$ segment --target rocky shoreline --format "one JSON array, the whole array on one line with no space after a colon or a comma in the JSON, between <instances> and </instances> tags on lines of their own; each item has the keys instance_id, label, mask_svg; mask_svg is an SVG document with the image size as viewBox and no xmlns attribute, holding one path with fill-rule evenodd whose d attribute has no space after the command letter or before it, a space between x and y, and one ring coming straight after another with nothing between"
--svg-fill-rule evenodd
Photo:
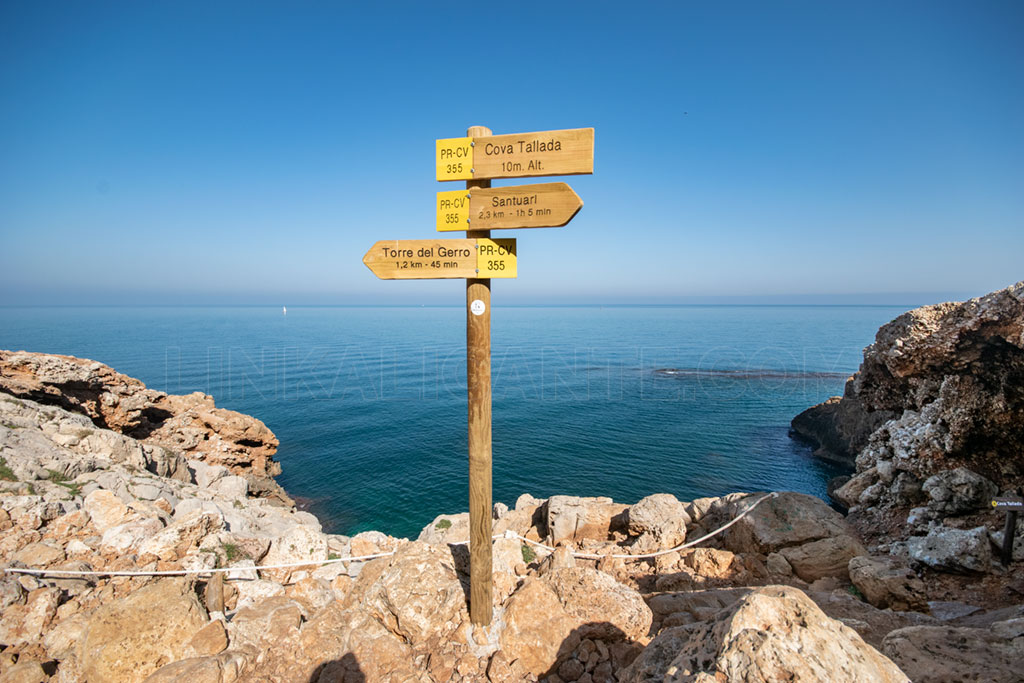
<instances>
[{"instance_id":1,"label":"rocky shoreline","mask_svg":"<svg viewBox=\"0 0 1024 683\"><path fill-rule=\"evenodd\" d=\"M1004 569L993 554L1003 514L983 508L988 495L1016 491L1024 463L1020 445L1024 291L1024 283L979 300L914 310L883 328L845 394L795 419L793 427L831 457L855 463L855 475L835 492L851 511L847 518L816 497L782 491L747 513L764 492L683 501L658 493L629 506L606 498L521 496L514 507L494 506L494 622L488 629L471 625L467 611L468 514L440 515L412 541L369 531L350 537L328 534L277 486L276 437L257 419L217 408L208 395L164 395L101 364L63 356L0 350L0 683L51 681L537 681L597 683L616 681L1019 681L1024 637L1024 585L1019 558ZM15 570L192 572L185 576L38 575ZM738 522L696 546L644 557L714 531L741 516ZM343 559L381 554L368 562Z\"/></svg>"}]
</instances>

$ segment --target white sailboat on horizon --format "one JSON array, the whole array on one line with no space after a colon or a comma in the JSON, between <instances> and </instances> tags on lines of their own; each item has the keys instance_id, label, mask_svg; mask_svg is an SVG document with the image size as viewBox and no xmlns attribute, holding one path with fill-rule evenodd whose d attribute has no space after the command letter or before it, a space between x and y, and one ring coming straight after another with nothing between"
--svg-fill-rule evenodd
<instances>
[{"instance_id":1,"label":"white sailboat on horizon","mask_svg":"<svg viewBox=\"0 0 1024 683\"><path fill-rule=\"evenodd\" d=\"M283 315L287 315L287 307L283 305L282 310Z\"/></svg>"}]
</instances>

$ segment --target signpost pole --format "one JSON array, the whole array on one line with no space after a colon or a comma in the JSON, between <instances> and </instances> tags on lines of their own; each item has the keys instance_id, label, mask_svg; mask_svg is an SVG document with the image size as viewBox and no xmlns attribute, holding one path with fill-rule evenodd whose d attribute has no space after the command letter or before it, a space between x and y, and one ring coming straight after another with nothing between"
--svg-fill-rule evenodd
<instances>
[{"instance_id":1,"label":"signpost pole","mask_svg":"<svg viewBox=\"0 0 1024 683\"><path fill-rule=\"evenodd\" d=\"M492 413L490 320L491 314L490 279L469 278L467 282L467 370L470 538L470 609L472 624L489 625L492 617ZM467 194L475 188L490 188L490 180L466 180ZM481 126L474 126L467 129L467 136L491 136L491 130ZM467 230L466 238L490 238L490 230Z\"/></svg>"},{"instance_id":2,"label":"signpost pole","mask_svg":"<svg viewBox=\"0 0 1024 683\"><path fill-rule=\"evenodd\" d=\"M1001 549L1001 565L1008 566L1012 559L1014 540L1018 515L1018 510L1012 509L1007 512L1004 527L1003 545Z\"/></svg>"}]
</instances>

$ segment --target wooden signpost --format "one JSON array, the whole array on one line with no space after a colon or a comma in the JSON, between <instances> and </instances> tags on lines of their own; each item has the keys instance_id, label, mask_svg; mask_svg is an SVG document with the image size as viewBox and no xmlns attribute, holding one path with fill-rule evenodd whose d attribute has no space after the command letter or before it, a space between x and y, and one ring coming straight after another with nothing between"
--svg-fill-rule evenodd
<instances>
[{"instance_id":1,"label":"wooden signpost","mask_svg":"<svg viewBox=\"0 0 1024 683\"><path fill-rule=\"evenodd\" d=\"M574 129L503 135L471 134L466 137L436 140L436 176L438 181L528 177L559 175L591 174L593 170L594 128Z\"/></svg>"},{"instance_id":2,"label":"wooden signpost","mask_svg":"<svg viewBox=\"0 0 1024 683\"><path fill-rule=\"evenodd\" d=\"M432 279L485 277L490 278L515 278L517 272L516 239L436 239L432 240L398 240L378 241L364 256L363 261L380 279Z\"/></svg>"},{"instance_id":3,"label":"wooden signpost","mask_svg":"<svg viewBox=\"0 0 1024 683\"><path fill-rule=\"evenodd\" d=\"M466 137L436 140L436 180L466 180L466 190L437 193L437 231L466 231L464 239L379 240L365 255L362 262L380 279L466 278L466 290L470 546L470 613L473 624L490 625L492 614L492 476L490 316L491 312L490 279L517 277L516 239L490 239L490 229L554 227L566 225L582 207L582 201L565 182L490 188L490 179L593 173L594 128L562 130L494 136L486 127L469 127Z\"/></svg>"},{"instance_id":4,"label":"wooden signpost","mask_svg":"<svg viewBox=\"0 0 1024 683\"><path fill-rule=\"evenodd\" d=\"M1002 566L1008 566L1012 560L1013 548L1018 516L1018 512L1024 508L1024 499L1017 497L1000 497L992 500L991 504L993 508L1006 510L1006 516L1004 527L1003 544L1001 550L1001 562Z\"/></svg>"},{"instance_id":5,"label":"wooden signpost","mask_svg":"<svg viewBox=\"0 0 1024 683\"><path fill-rule=\"evenodd\" d=\"M565 226L583 206L583 202L567 183L548 183L484 189L437 192L436 217L436 229L443 232L449 231L549 227Z\"/></svg>"}]
</instances>

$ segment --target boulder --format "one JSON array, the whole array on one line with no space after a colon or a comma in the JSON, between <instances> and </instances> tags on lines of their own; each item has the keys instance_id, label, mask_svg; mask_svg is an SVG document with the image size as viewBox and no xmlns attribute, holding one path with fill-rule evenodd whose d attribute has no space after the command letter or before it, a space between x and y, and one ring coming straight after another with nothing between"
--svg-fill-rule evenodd
<instances>
[{"instance_id":1,"label":"boulder","mask_svg":"<svg viewBox=\"0 0 1024 683\"><path fill-rule=\"evenodd\" d=\"M577 618L581 623L577 631L581 638L597 638L609 641L622 639L637 640L647 635L652 621L652 612L639 593L619 583L607 573L585 567L555 568L543 577L544 582L554 591L567 614Z\"/></svg>"},{"instance_id":2,"label":"boulder","mask_svg":"<svg viewBox=\"0 0 1024 683\"><path fill-rule=\"evenodd\" d=\"M295 525L271 542L270 548L258 565L263 566L273 566L308 561L328 560L328 547L325 535L304 525ZM260 570L261 574L282 583L287 583L293 573L305 569L312 570L317 567L313 564L306 566L299 565L285 568Z\"/></svg>"},{"instance_id":3,"label":"boulder","mask_svg":"<svg viewBox=\"0 0 1024 683\"><path fill-rule=\"evenodd\" d=\"M684 542L686 537L686 526L691 522L683 504L672 494L653 494L642 499L637 503L629 507L627 512L628 530L631 535L639 536L633 545L642 552L650 552L674 547Z\"/></svg>"},{"instance_id":4,"label":"boulder","mask_svg":"<svg viewBox=\"0 0 1024 683\"><path fill-rule=\"evenodd\" d=\"M551 545L557 545L563 542L572 542L584 539L607 540L613 529L624 529L624 514L629 506L615 503L609 498L600 497L590 498L558 495L550 497L545 504L546 509L547 532Z\"/></svg>"},{"instance_id":5,"label":"boulder","mask_svg":"<svg viewBox=\"0 0 1024 683\"><path fill-rule=\"evenodd\" d=\"M97 531L101 534L125 521L129 513L127 506L114 494L106 490L95 490L87 495L84 500L83 505Z\"/></svg>"},{"instance_id":6,"label":"boulder","mask_svg":"<svg viewBox=\"0 0 1024 683\"><path fill-rule=\"evenodd\" d=\"M101 552L113 555L121 555L137 549L144 542L160 532L164 527L162 522L156 518L146 517L148 518L137 518L109 529L103 533L100 543Z\"/></svg>"},{"instance_id":7,"label":"boulder","mask_svg":"<svg viewBox=\"0 0 1024 683\"><path fill-rule=\"evenodd\" d=\"M684 565L692 569L696 576L715 579L727 578L733 574L736 555L729 551L712 548L695 548L683 558Z\"/></svg>"},{"instance_id":8,"label":"boulder","mask_svg":"<svg viewBox=\"0 0 1024 683\"><path fill-rule=\"evenodd\" d=\"M987 528L983 526L968 530L955 529L943 526L934 528L925 536L915 536L908 539L907 547L910 558L919 563L943 571L958 573L983 573L991 570L992 555Z\"/></svg>"},{"instance_id":9,"label":"boulder","mask_svg":"<svg viewBox=\"0 0 1024 683\"><path fill-rule=\"evenodd\" d=\"M13 559L15 561L20 562L29 567L45 567L51 564L65 560L65 553L61 548L41 542L36 543L31 543L14 554Z\"/></svg>"},{"instance_id":10,"label":"boulder","mask_svg":"<svg viewBox=\"0 0 1024 683\"><path fill-rule=\"evenodd\" d=\"M881 609L888 608L899 611L913 611L928 612L927 595L924 583L909 567L898 566L889 558L858 556L851 559L848 566L850 580L870 604Z\"/></svg>"},{"instance_id":11,"label":"boulder","mask_svg":"<svg viewBox=\"0 0 1024 683\"><path fill-rule=\"evenodd\" d=\"M237 591L237 599L236 608L240 610L245 607L253 606L268 598L285 594L285 588L279 583L267 580L244 580L233 583Z\"/></svg>"},{"instance_id":12,"label":"boulder","mask_svg":"<svg viewBox=\"0 0 1024 683\"><path fill-rule=\"evenodd\" d=\"M911 626L938 624L938 620L932 616L918 612L895 611L891 608L879 609L853 595L847 590L838 589L827 592L807 591L807 594L827 616L855 629L863 639L873 647L880 650L885 636L894 630Z\"/></svg>"},{"instance_id":13,"label":"boulder","mask_svg":"<svg viewBox=\"0 0 1024 683\"><path fill-rule=\"evenodd\" d=\"M248 606L238 610L227 627L232 645L249 645L261 650L280 645L297 636L302 619L302 610L299 604L283 595L278 595L264 600L252 606Z\"/></svg>"},{"instance_id":14,"label":"boulder","mask_svg":"<svg viewBox=\"0 0 1024 683\"><path fill-rule=\"evenodd\" d=\"M861 543L849 534L843 534L814 541L795 547L783 548L780 552L787 561L796 575L809 583L825 577L848 578L848 566L851 559L861 555L867 555L867 551Z\"/></svg>"},{"instance_id":15,"label":"boulder","mask_svg":"<svg viewBox=\"0 0 1024 683\"><path fill-rule=\"evenodd\" d=\"M238 651L227 651L215 656L195 657L181 660L164 666L145 679L145 683L226 683L241 680L249 667L246 658Z\"/></svg>"},{"instance_id":16,"label":"boulder","mask_svg":"<svg viewBox=\"0 0 1024 683\"><path fill-rule=\"evenodd\" d=\"M393 556L367 563L343 603L348 607L359 607L415 648L438 643L448 638L457 626L460 614L466 611L465 594L455 569L451 554L446 549L420 542L412 542L399 547Z\"/></svg>"},{"instance_id":17,"label":"boulder","mask_svg":"<svg viewBox=\"0 0 1024 683\"><path fill-rule=\"evenodd\" d=\"M209 656L218 654L227 648L228 642L227 632L223 620L215 619L193 635L186 648L186 655L196 657Z\"/></svg>"},{"instance_id":18,"label":"boulder","mask_svg":"<svg viewBox=\"0 0 1024 683\"><path fill-rule=\"evenodd\" d=\"M922 489L929 497L929 508L943 515L957 515L975 512L988 507L992 499L998 492L998 487L986 478L963 467L934 474L923 482Z\"/></svg>"},{"instance_id":19,"label":"boulder","mask_svg":"<svg viewBox=\"0 0 1024 683\"><path fill-rule=\"evenodd\" d=\"M207 614L185 580L164 578L121 599L101 605L91 616L78 647L78 657L85 679L99 683L106 681L141 681L165 664L181 659L190 640L207 622Z\"/></svg>"},{"instance_id":20,"label":"boulder","mask_svg":"<svg viewBox=\"0 0 1024 683\"><path fill-rule=\"evenodd\" d=\"M1022 649L1020 645L1014 645L1013 640L987 629L936 626L913 626L896 630L885 636L881 650L889 657L916 683L946 683L950 681L985 681L989 683L1018 683L1022 680L1021 661Z\"/></svg>"},{"instance_id":21,"label":"boulder","mask_svg":"<svg viewBox=\"0 0 1024 683\"><path fill-rule=\"evenodd\" d=\"M710 621L665 629L655 637L634 662L619 674L619 680L625 683L673 681L722 681L772 682L782 680L797 680L859 683L863 681L904 683L907 679L895 664L862 640L854 630L828 617L801 591L790 587L770 586L754 590Z\"/></svg>"},{"instance_id":22,"label":"boulder","mask_svg":"<svg viewBox=\"0 0 1024 683\"><path fill-rule=\"evenodd\" d=\"M781 492L776 497L763 501L749 514L741 519L722 535L726 549L739 553L755 553L765 554L829 537L847 535L851 532L840 514L816 497L792 492ZM726 516L734 519L756 501L763 494L756 494L732 504Z\"/></svg>"},{"instance_id":23,"label":"boulder","mask_svg":"<svg viewBox=\"0 0 1024 683\"><path fill-rule=\"evenodd\" d=\"M559 660L573 651L581 639L574 631L581 623L580 619L567 613L554 590L544 581L534 578L528 578L506 603L504 614L505 626L499 637L500 647L510 661L518 660L525 669L535 676L542 676L553 671Z\"/></svg>"},{"instance_id":24,"label":"boulder","mask_svg":"<svg viewBox=\"0 0 1024 683\"><path fill-rule=\"evenodd\" d=\"M44 683L50 679L39 662L29 660L21 657L17 663L4 671L0 675L0 683Z\"/></svg>"},{"instance_id":25,"label":"boulder","mask_svg":"<svg viewBox=\"0 0 1024 683\"><path fill-rule=\"evenodd\" d=\"M469 512L451 515L447 514L439 515L430 523L423 528L417 539L418 541L438 545L446 545L452 543L464 543L469 541Z\"/></svg>"},{"instance_id":26,"label":"boulder","mask_svg":"<svg viewBox=\"0 0 1024 683\"><path fill-rule=\"evenodd\" d=\"M285 593L289 598L296 601L301 606L303 614L306 618L310 618L334 600L335 596L328 581L311 577L307 577L287 587Z\"/></svg>"},{"instance_id":27,"label":"boulder","mask_svg":"<svg viewBox=\"0 0 1024 683\"><path fill-rule=\"evenodd\" d=\"M218 512L209 512L197 511L173 523L139 545L139 553L154 555L165 561L174 561L187 554L192 550L198 548L205 536L221 531L224 527L224 517Z\"/></svg>"}]
</instances>

